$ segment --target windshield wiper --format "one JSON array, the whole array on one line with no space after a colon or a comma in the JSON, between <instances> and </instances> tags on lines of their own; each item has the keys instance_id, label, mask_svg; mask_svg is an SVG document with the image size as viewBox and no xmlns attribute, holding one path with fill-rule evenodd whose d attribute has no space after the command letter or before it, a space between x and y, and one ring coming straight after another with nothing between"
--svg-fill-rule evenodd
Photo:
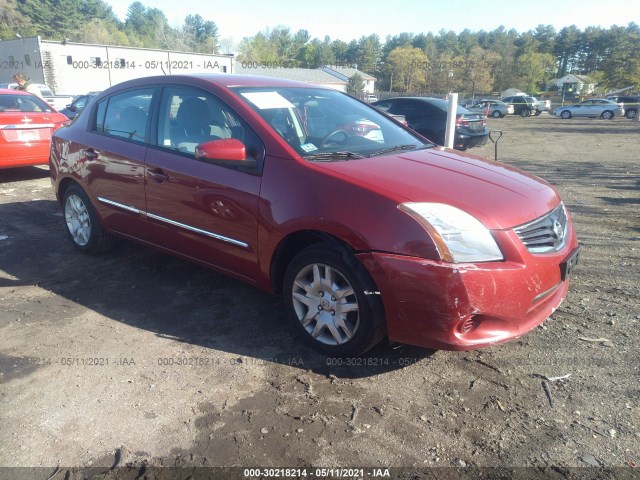
<instances>
[{"instance_id":1,"label":"windshield wiper","mask_svg":"<svg viewBox=\"0 0 640 480\"><path fill-rule=\"evenodd\" d=\"M314 154L304 156L305 160L322 161L343 160L358 159L365 158L364 156L357 153L352 152L348 151L338 151L336 152L322 152Z\"/></svg>"},{"instance_id":2,"label":"windshield wiper","mask_svg":"<svg viewBox=\"0 0 640 480\"><path fill-rule=\"evenodd\" d=\"M417 146L413 144L406 144L404 145L399 145L385 149L369 155L369 157L372 157L382 155L396 151L401 150L409 150L416 149Z\"/></svg>"}]
</instances>

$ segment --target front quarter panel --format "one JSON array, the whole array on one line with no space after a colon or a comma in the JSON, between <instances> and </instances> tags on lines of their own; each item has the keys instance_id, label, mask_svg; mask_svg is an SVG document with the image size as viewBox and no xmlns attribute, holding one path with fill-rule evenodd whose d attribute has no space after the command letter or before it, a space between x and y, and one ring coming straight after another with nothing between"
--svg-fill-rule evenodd
<instances>
[{"instance_id":1,"label":"front quarter panel","mask_svg":"<svg viewBox=\"0 0 640 480\"><path fill-rule=\"evenodd\" d=\"M359 184L352 179L345 179L312 163L268 156L266 160L259 207L261 222L259 228L260 268L263 282L268 282L271 262L278 246L288 235L303 231L315 231L330 234L348 244L356 251L384 251L435 259L439 258L437 249L421 226L408 215L398 210L397 205L408 199Z\"/></svg>"}]
</instances>

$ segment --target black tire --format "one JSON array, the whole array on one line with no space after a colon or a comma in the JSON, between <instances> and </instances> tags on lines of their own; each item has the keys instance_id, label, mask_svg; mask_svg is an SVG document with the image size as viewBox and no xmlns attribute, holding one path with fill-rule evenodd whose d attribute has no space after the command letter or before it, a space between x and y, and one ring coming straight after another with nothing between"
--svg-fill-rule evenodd
<instances>
[{"instance_id":1,"label":"black tire","mask_svg":"<svg viewBox=\"0 0 640 480\"><path fill-rule=\"evenodd\" d=\"M375 284L362 264L351 254L328 245L322 244L308 247L297 254L287 267L283 284L283 297L287 318L303 340L317 350L330 356L345 357L362 355L380 342L386 336L386 326L383 305ZM330 280L323 282L327 275ZM302 323L307 318L306 326ZM316 330L316 336L311 335Z\"/></svg>"},{"instance_id":2,"label":"black tire","mask_svg":"<svg viewBox=\"0 0 640 480\"><path fill-rule=\"evenodd\" d=\"M625 114L626 118L630 119L634 119L635 118L637 114L637 110L633 109L629 109Z\"/></svg>"},{"instance_id":3,"label":"black tire","mask_svg":"<svg viewBox=\"0 0 640 480\"><path fill-rule=\"evenodd\" d=\"M540 110L536 110L535 116L537 116L541 115L542 111Z\"/></svg>"},{"instance_id":4,"label":"black tire","mask_svg":"<svg viewBox=\"0 0 640 480\"><path fill-rule=\"evenodd\" d=\"M500 111L496 110L494 111L493 111L491 116L494 118L502 118L503 116Z\"/></svg>"},{"instance_id":5,"label":"black tire","mask_svg":"<svg viewBox=\"0 0 640 480\"><path fill-rule=\"evenodd\" d=\"M525 109L521 110L520 115L523 117L529 117L531 114L531 110L528 108L523 108Z\"/></svg>"},{"instance_id":6,"label":"black tire","mask_svg":"<svg viewBox=\"0 0 640 480\"><path fill-rule=\"evenodd\" d=\"M601 116L602 118L607 120L611 119L615 116L613 112L611 111L605 110L607 111L602 112Z\"/></svg>"},{"instance_id":7,"label":"black tire","mask_svg":"<svg viewBox=\"0 0 640 480\"><path fill-rule=\"evenodd\" d=\"M83 253L98 253L106 251L112 247L114 242L114 237L104 231L98 219L97 214L86 192L79 185L71 185L65 192L62 206L65 219L65 225L67 233L74 246Z\"/></svg>"},{"instance_id":8,"label":"black tire","mask_svg":"<svg viewBox=\"0 0 640 480\"><path fill-rule=\"evenodd\" d=\"M572 118L572 115L570 111L566 110L562 111L560 116L561 116L562 119L568 119Z\"/></svg>"}]
</instances>

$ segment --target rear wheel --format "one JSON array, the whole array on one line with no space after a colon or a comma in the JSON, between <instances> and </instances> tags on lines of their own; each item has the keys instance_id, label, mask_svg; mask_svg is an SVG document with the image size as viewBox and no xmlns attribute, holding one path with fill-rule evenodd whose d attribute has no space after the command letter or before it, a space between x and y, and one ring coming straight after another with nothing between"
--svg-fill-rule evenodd
<instances>
[{"instance_id":1,"label":"rear wheel","mask_svg":"<svg viewBox=\"0 0 640 480\"><path fill-rule=\"evenodd\" d=\"M520 113L521 116L524 117L529 117L531 114L531 110L528 108L524 108Z\"/></svg>"},{"instance_id":2,"label":"rear wheel","mask_svg":"<svg viewBox=\"0 0 640 480\"><path fill-rule=\"evenodd\" d=\"M604 111L603 113L602 111L601 117L604 119L611 119L614 117L614 113L611 111Z\"/></svg>"},{"instance_id":3,"label":"rear wheel","mask_svg":"<svg viewBox=\"0 0 640 480\"><path fill-rule=\"evenodd\" d=\"M335 249L326 245L313 245L299 252L290 263L284 276L283 291L286 315L304 341L325 354L339 356L359 356L380 342L386 333L383 306L375 285L364 267L352 254Z\"/></svg>"},{"instance_id":4,"label":"rear wheel","mask_svg":"<svg viewBox=\"0 0 640 480\"><path fill-rule=\"evenodd\" d=\"M113 237L104 231L98 220L97 214L86 193L82 188L77 185L72 185L65 191L63 205L65 219L65 223L68 235L75 247L79 250L86 253L97 253L108 250L113 244Z\"/></svg>"},{"instance_id":5,"label":"rear wheel","mask_svg":"<svg viewBox=\"0 0 640 480\"><path fill-rule=\"evenodd\" d=\"M633 119L635 118L637 114L637 110L628 110L625 114L625 116L629 119Z\"/></svg>"},{"instance_id":6,"label":"rear wheel","mask_svg":"<svg viewBox=\"0 0 640 480\"><path fill-rule=\"evenodd\" d=\"M572 116L571 112L567 110L564 111L563 110L560 116L564 119L570 119Z\"/></svg>"},{"instance_id":7,"label":"rear wheel","mask_svg":"<svg viewBox=\"0 0 640 480\"><path fill-rule=\"evenodd\" d=\"M503 116L500 111L496 110L494 111L493 111L491 116L494 118L501 118Z\"/></svg>"}]
</instances>

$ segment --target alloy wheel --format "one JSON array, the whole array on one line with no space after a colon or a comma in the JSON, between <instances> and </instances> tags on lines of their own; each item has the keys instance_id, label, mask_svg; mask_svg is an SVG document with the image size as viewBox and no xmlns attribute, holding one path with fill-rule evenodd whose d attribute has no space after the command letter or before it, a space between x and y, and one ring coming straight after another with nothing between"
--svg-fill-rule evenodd
<instances>
[{"instance_id":1,"label":"alloy wheel","mask_svg":"<svg viewBox=\"0 0 640 480\"><path fill-rule=\"evenodd\" d=\"M87 208L83 201L79 196L73 194L67 197L64 210L67 227L75 243L81 246L85 246L89 242L91 233L91 223L89 213Z\"/></svg>"},{"instance_id":2,"label":"alloy wheel","mask_svg":"<svg viewBox=\"0 0 640 480\"><path fill-rule=\"evenodd\" d=\"M319 263L313 263L301 269L296 276L292 288L292 296L295 313L302 326L313 339L327 345L341 345L352 339L359 327L359 307L357 297L351 284L340 271L328 265Z\"/></svg>"}]
</instances>

